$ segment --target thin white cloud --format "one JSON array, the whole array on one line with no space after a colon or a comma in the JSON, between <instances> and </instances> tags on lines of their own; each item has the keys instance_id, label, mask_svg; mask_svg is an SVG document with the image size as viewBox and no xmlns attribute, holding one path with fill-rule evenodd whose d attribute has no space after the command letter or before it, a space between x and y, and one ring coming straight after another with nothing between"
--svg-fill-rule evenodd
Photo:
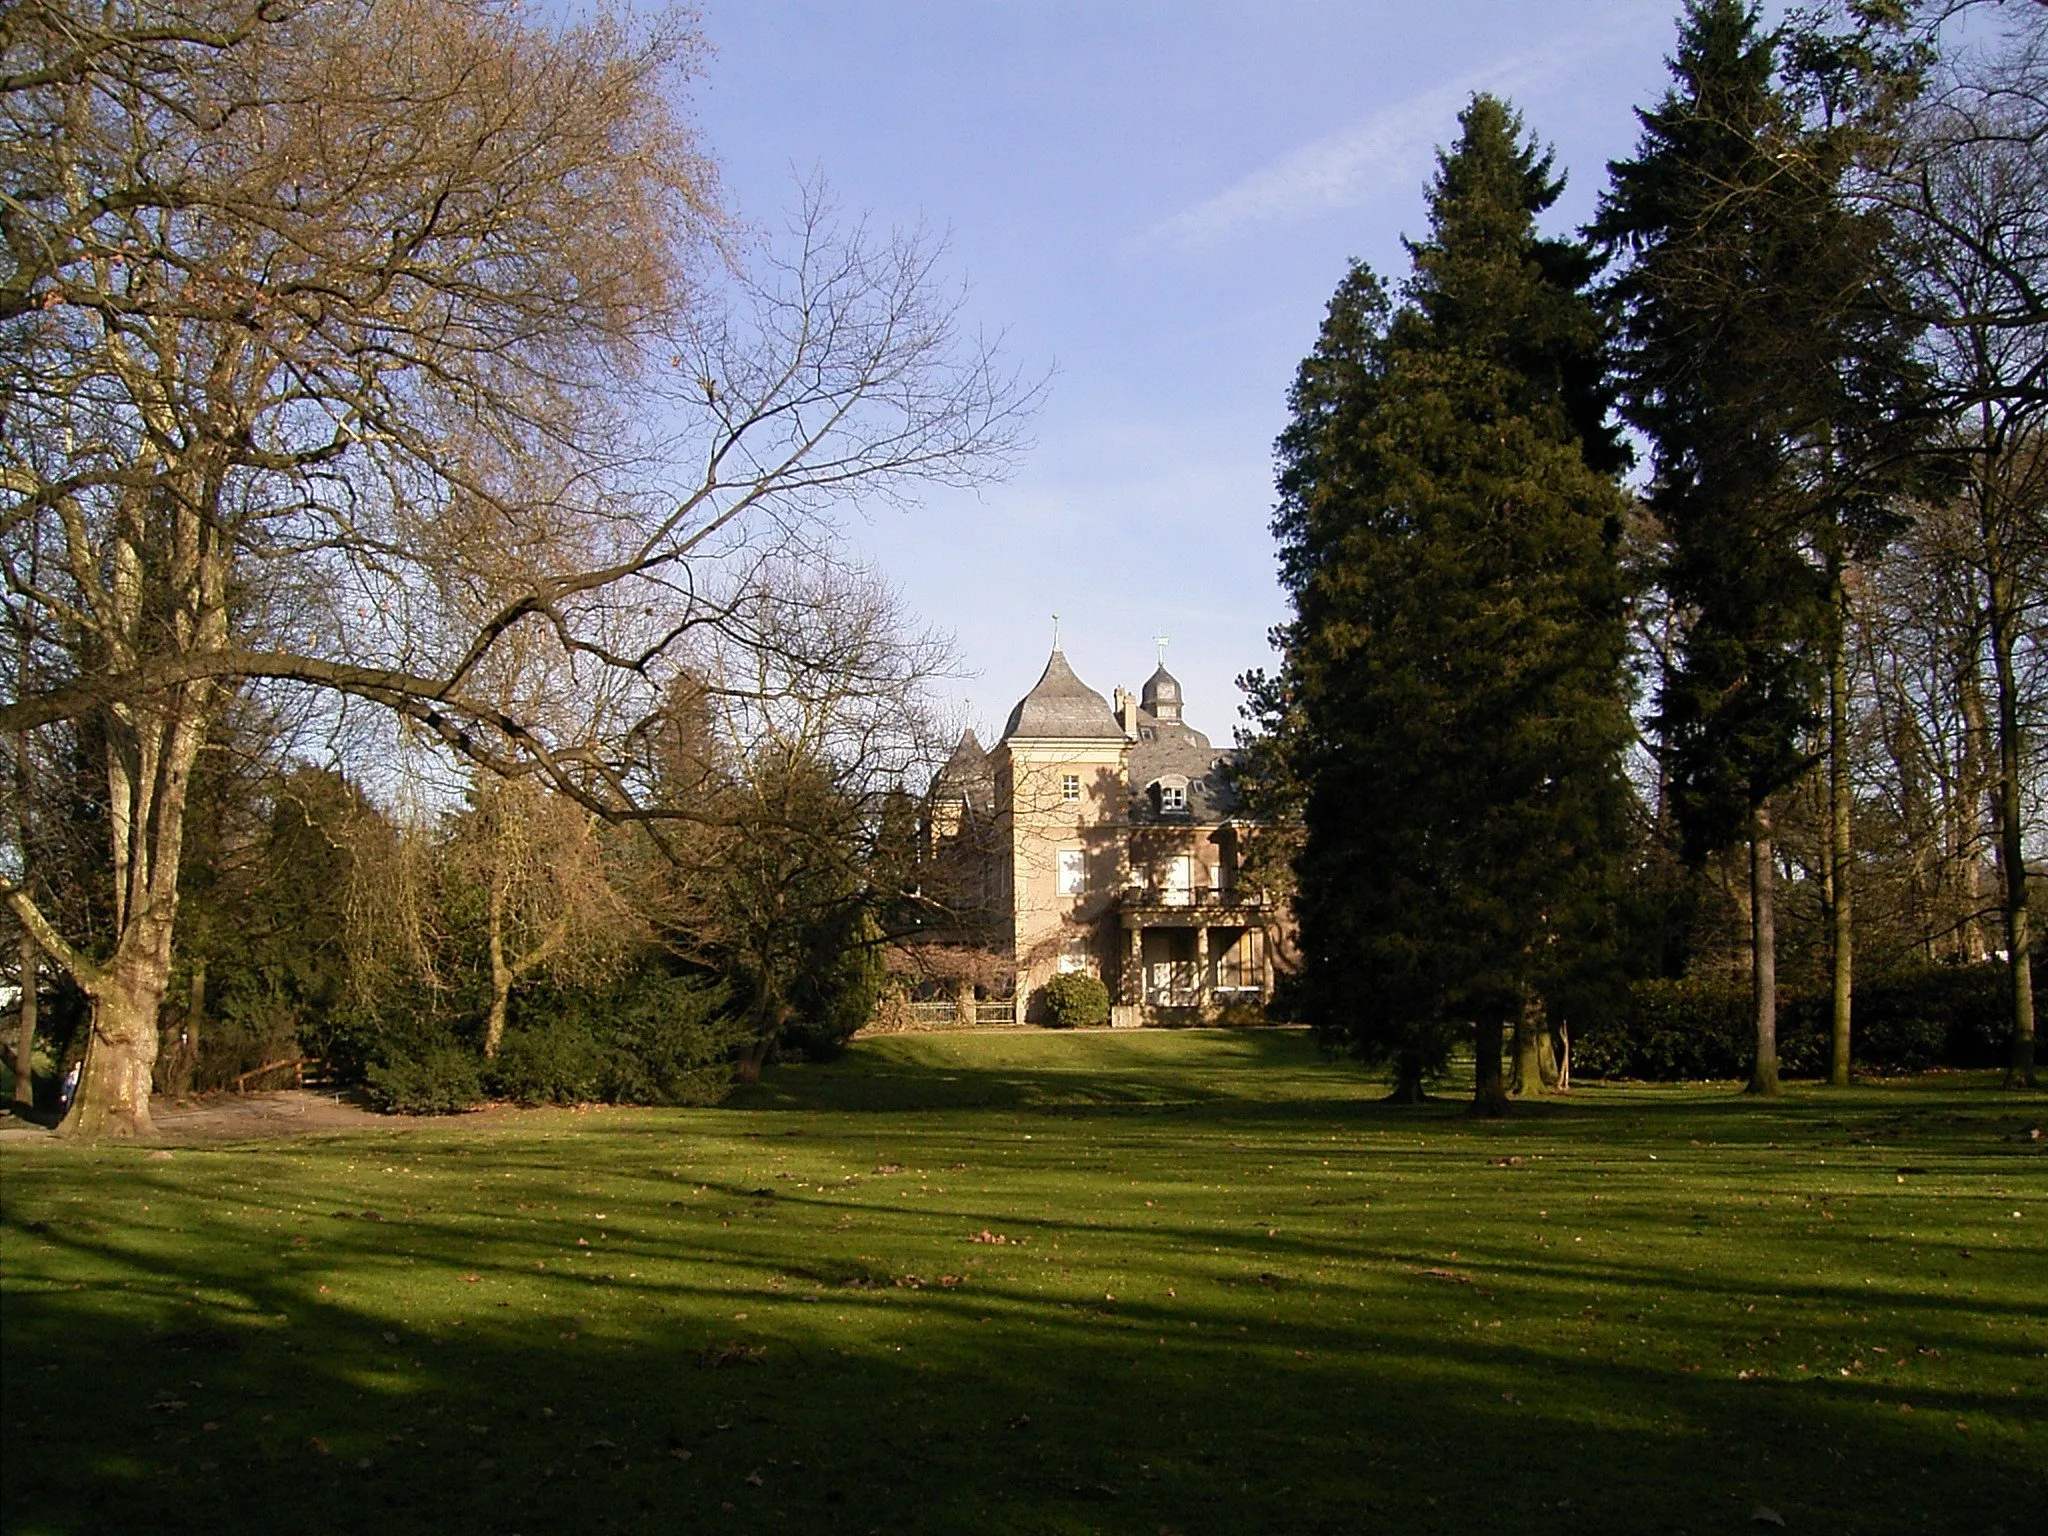
<instances>
[{"instance_id":1,"label":"thin white cloud","mask_svg":"<svg viewBox=\"0 0 2048 1536\"><path fill-rule=\"evenodd\" d=\"M1556 39L1539 48L1505 56L1469 73L1424 89L1337 132L1294 149L1214 195L1155 224L1145 238L1191 248L1213 246L1249 230L1356 205L1381 186L1416 183L1436 145L1447 140L1456 114L1475 91L1532 94L1564 75L1580 73L1596 58L1630 42L1646 19L1669 25L1654 7L1629 4L1611 7L1599 22Z\"/></svg>"}]
</instances>

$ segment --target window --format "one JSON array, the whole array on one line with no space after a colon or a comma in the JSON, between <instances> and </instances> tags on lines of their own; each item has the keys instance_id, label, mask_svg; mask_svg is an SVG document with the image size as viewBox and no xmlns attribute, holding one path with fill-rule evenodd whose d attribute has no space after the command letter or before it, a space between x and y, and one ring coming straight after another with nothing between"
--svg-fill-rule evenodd
<instances>
[{"instance_id":1,"label":"window","mask_svg":"<svg viewBox=\"0 0 2048 1536\"><path fill-rule=\"evenodd\" d=\"M1062 779L1062 800L1068 803L1074 803L1080 801L1081 782L1078 774L1065 774Z\"/></svg>"},{"instance_id":2,"label":"window","mask_svg":"<svg viewBox=\"0 0 2048 1536\"><path fill-rule=\"evenodd\" d=\"M1063 895L1082 895L1087 889L1086 854L1084 850L1071 849L1058 851L1058 894Z\"/></svg>"},{"instance_id":3,"label":"window","mask_svg":"<svg viewBox=\"0 0 2048 1536\"><path fill-rule=\"evenodd\" d=\"M1058 958L1056 964L1057 972L1061 974L1090 973L1093 968L1085 942L1075 940Z\"/></svg>"},{"instance_id":4,"label":"window","mask_svg":"<svg viewBox=\"0 0 2048 1536\"><path fill-rule=\"evenodd\" d=\"M1181 811L1186 809L1186 792L1184 787L1168 783L1163 783L1160 787L1160 807L1162 811Z\"/></svg>"}]
</instances>

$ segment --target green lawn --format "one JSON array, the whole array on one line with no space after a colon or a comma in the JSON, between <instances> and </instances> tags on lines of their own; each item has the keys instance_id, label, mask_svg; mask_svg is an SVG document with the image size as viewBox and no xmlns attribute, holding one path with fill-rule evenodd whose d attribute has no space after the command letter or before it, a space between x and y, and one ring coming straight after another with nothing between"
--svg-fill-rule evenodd
<instances>
[{"instance_id":1,"label":"green lawn","mask_svg":"<svg viewBox=\"0 0 2048 1536\"><path fill-rule=\"evenodd\" d=\"M1741 1531L1765 1505L1795 1531L2039 1532L2048 1506L2048 1133L2048 1101L1959 1075L1751 1103L1725 1089L1588 1088L1495 1125L1468 1122L1455 1103L1396 1110L1356 1067L1321 1061L1296 1034L900 1037L863 1044L833 1067L787 1068L722 1110L502 1113L299 1141L163 1152L10 1145L3 1171L5 1532L812 1531L862 1532Z\"/></svg>"}]
</instances>

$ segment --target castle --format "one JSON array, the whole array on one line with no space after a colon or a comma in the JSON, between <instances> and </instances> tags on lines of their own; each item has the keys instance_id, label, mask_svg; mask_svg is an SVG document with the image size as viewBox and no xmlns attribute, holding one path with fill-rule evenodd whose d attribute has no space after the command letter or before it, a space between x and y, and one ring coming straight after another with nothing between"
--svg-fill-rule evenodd
<instances>
[{"instance_id":1,"label":"castle","mask_svg":"<svg viewBox=\"0 0 2048 1536\"><path fill-rule=\"evenodd\" d=\"M1111 703L1080 680L1056 643L1041 679L1012 709L999 742L985 751L969 729L933 783L924 843L930 887L941 899L979 916L975 928L1014 978L1015 1023L1042 1021L1041 988L1055 974L1080 970L1104 981L1116 1025L1212 1019L1234 1004L1264 1005L1285 937L1285 915L1240 879L1249 831L1226 771L1234 757L1184 722L1182 688L1162 663L1135 698L1119 686Z\"/></svg>"}]
</instances>

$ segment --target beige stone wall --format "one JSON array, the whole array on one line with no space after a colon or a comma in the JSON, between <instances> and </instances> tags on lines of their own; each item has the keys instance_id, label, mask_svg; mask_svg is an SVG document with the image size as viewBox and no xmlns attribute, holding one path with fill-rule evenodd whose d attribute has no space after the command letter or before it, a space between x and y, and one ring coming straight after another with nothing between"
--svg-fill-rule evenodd
<instances>
[{"instance_id":1,"label":"beige stone wall","mask_svg":"<svg viewBox=\"0 0 2048 1536\"><path fill-rule=\"evenodd\" d=\"M1012 738L997 749L998 846L1005 850L1007 889L1020 1009L1029 1017L1037 990L1059 970L1063 954L1079 953L1090 973L1115 986L1114 917L1117 897L1125 882L1126 794L1122 742L1036 741ZM1059 891L1061 851L1082 854L1086 889L1075 895ZM1069 801L1066 793L1070 777L1077 797Z\"/></svg>"}]
</instances>

